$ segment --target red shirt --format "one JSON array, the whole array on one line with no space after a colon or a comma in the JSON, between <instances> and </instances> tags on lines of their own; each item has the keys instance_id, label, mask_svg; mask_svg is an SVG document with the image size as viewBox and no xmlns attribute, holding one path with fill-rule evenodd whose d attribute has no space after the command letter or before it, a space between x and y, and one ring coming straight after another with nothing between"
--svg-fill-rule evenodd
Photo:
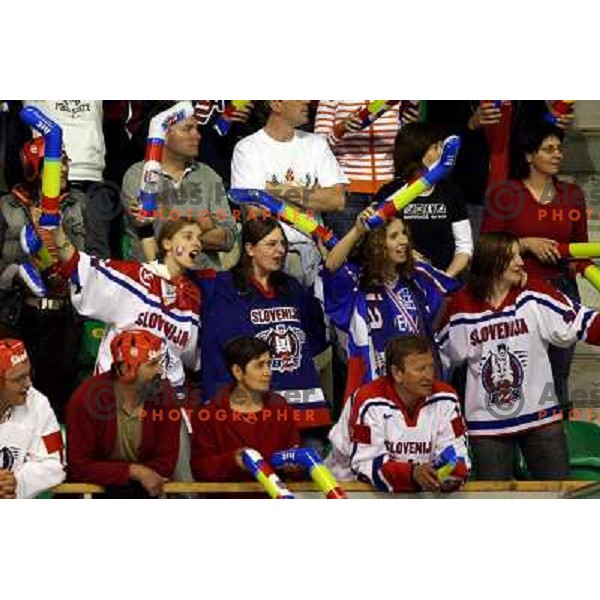
<instances>
[{"instance_id":1,"label":"red shirt","mask_svg":"<svg viewBox=\"0 0 600 600\"><path fill-rule=\"evenodd\" d=\"M115 446L117 431L117 407L113 381L110 372L87 378L76 390L68 403L66 416L67 428L67 450L68 476L70 481L103 485L126 485L129 481L129 462L109 459ZM169 419L169 414L174 417L178 410L173 402L172 389L166 385L161 395L147 400L144 404L145 415L143 419L142 434L138 463L152 469L164 477L171 477L176 464L179 451L180 422L178 418Z\"/></svg>"},{"instance_id":2,"label":"red shirt","mask_svg":"<svg viewBox=\"0 0 600 600\"><path fill-rule=\"evenodd\" d=\"M231 408L230 395L235 385L231 385L226 387L222 394L217 396L206 406L194 411L191 456L191 470L196 480L211 481L235 481L251 479L251 476L237 465L234 454L241 448L251 448L257 450L268 463L272 453L301 445L297 425L301 417L301 410L291 408L282 396L270 392L266 394L263 409L255 413L241 413Z\"/></svg>"},{"instance_id":3,"label":"red shirt","mask_svg":"<svg viewBox=\"0 0 600 600\"><path fill-rule=\"evenodd\" d=\"M503 231L511 233L519 237L540 237L552 239L560 243L588 242L587 219L585 196L580 187L575 184L554 180L556 195L552 202L545 204L538 203L522 180L512 180L503 185L495 186L486 203L481 233ZM567 263L543 264L530 253L523 256L527 273L531 276L541 279L560 279L569 275Z\"/></svg>"}]
</instances>

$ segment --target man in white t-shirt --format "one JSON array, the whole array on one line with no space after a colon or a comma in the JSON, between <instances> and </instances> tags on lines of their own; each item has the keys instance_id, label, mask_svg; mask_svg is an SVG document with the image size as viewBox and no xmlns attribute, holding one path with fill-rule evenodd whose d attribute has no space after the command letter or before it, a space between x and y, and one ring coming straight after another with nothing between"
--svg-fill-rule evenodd
<instances>
[{"instance_id":1,"label":"man in white t-shirt","mask_svg":"<svg viewBox=\"0 0 600 600\"><path fill-rule=\"evenodd\" d=\"M320 213L344 210L347 179L327 143L324 137L295 129L308 121L308 101L294 100L270 100L266 102L269 111L269 117L264 128L241 140L235 147L232 162L231 188L265 189L275 196L305 211L311 211L320 220ZM287 270L307 286L313 283L318 269L319 257L314 241L284 225L292 258L299 255L301 264L287 262Z\"/></svg>"}]
</instances>

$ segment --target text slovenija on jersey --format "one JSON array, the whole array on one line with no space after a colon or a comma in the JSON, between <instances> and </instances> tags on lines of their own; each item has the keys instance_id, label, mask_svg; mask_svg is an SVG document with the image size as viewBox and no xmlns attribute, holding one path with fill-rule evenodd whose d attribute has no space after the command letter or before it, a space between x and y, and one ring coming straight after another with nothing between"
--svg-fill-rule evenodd
<instances>
[{"instance_id":1,"label":"text slovenija on jersey","mask_svg":"<svg viewBox=\"0 0 600 600\"><path fill-rule=\"evenodd\" d=\"M414 491L416 486L412 479L412 464L432 463L449 446L454 447L457 456L463 459L468 471L470 464L468 455L464 421L461 415L457 395L452 387L442 382L434 382L432 393L417 404L413 411L409 412L396 391L390 378L385 376L359 388L345 405L339 420L329 434L333 451L326 461L335 477L343 481L353 479L366 480L382 491L393 492Z\"/></svg>"},{"instance_id":2,"label":"text slovenija on jersey","mask_svg":"<svg viewBox=\"0 0 600 600\"><path fill-rule=\"evenodd\" d=\"M545 425L562 419L548 356L548 345L567 347L579 341L600 345L600 316L597 312L575 303L545 282L533 280L525 289L513 288L499 307L494 308L486 302L478 300L466 289L456 294L449 303L445 318L437 337L443 362L446 368L467 362L468 368L465 405L465 415L470 436L489 436L513 433Z\"/></svg>"},{"instance_id":3,"label":"text slovenija on jersey","mask_svg":"<svg viewBox=\"0 0 600 600\"><path fill-rule=\"evenodd\" d=\"M183 277L170 281L157 274L153 265L130 261L102 260L79 251L67 266L71 279L71 297L74 308L82 315L102 321L110 326L101 342L96 367L96 374L108 371L112 363L110 343L117 334L128 329L144 329L163 339L165 343L165 362L166 376L174 387L184 385L184 365L191 370L199 370L198 334L199 328L200 294L196 286Z\"/></svg>"}]
</instances>

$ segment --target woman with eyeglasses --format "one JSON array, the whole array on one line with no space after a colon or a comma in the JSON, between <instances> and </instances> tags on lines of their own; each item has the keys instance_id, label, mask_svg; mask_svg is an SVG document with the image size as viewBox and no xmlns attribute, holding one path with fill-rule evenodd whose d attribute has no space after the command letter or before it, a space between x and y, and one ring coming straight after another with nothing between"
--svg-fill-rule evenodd
<instances>
[{"instance_id":1,"label":"woman with eyeglasses","mask_svg":"<svg viewBox=\"0 0 600 600\"><path fill-rule=\"evenodd\" d=\"M558 249L558 243L588 242L587 219L585 195L578 185L557 179L563 160L563 130L553 125L544 123L524 131L519 142L520 149L516 171L519 178L495 184L489 193L485 209L481 233L504 231L517 236L525 270L528 276L547 281L575 302L580 302L576 281L574 265L561 259ZM549 354L557 395L562 405L568 405L568 380L574 347L562 348L550 345Z\"/></svg>"},{"instance_id":2,"label":"woman with eyeglasses","mask_svg":"<svg viewBox=\"0 0 600 600\"><path fill-rule=\"evenodd\" d=\"M280 223L276 219L263 215L246 221L242 230L242 252L238 263L229 271L203 271L197 279L202 291L203 304L202 317L202 395L204 400L218 402L219 394L230 387L232 378L225 361L224 349L235 337L251 335L266 341L271 349L272 391L282 395L303 418L297 424L300 430L310 436L309 430L331 425L329 412L313 360L325 347L325 332L323 314L319 303L309 289L303 286L294 278L283 272L288 243Z\"/></svg>"}]
</instances>

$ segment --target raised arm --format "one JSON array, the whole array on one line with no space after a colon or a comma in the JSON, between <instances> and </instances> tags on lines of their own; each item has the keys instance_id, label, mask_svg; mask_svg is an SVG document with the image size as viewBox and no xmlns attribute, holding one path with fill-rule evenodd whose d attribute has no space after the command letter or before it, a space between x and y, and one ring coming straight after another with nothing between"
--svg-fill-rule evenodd
<instances>
[{"instance_id":1,"label":"raised arm","mask_svg":"<svg viewBox=\"0 0 600 600\"><path fill-rule=\"evenodd\" d=\"M363 238L368 230L365 224L366 220L375 213L374 208L368 207L359 214L354 225L344 237L330 250L325 262L325 266L328 271L333 272L337 271L346 261L352 251Z\"/></svg>"}]
</instances>

